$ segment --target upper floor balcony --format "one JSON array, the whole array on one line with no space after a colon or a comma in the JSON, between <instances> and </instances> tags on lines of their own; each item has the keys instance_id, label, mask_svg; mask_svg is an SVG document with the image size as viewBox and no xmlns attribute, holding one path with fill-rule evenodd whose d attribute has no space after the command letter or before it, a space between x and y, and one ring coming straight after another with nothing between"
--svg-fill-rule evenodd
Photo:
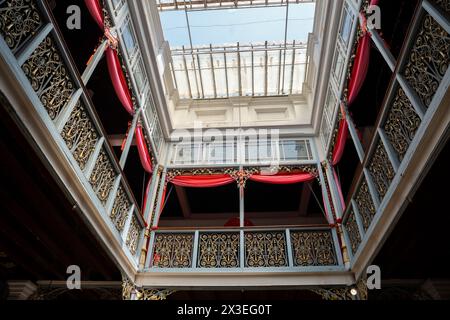
<instances>
[{"instance_id":1,"label":"upper floor balcony","mask_svg":"<svg viewBox=\"0 0 450 320\"><path fill-rule=\"evenodd\" d=\"M362 16L369 2L348 0L332 2L317 1L321 13L314 34L322 40L322 48L310 37L311 55L297 66L296 44L277 48L263 46L247 52L241 47L223 48L217 70L206 62L219 53L210 48L203 51L176 52L160 73L162 46L155 46L146 31L153 22L145 21L137 9L143 7L155 16L158 5L126 1L105 1L104 29L89 50L75 50L83 38L79 35L71 39L62 27L66 21L55 15L63 7L50 8L46 0L26 1L5 0L0 2L1 89L24 128L65 186L64 190L76 200L88 225L108 249L121 271L139 287L211 286L216 287L273 286L349 286L358 281L400 214L403 206L445 136L449 121L449 29L448 6L445 1L422 0L402 23L410 26L400 50L394 41L389 48L378 30L366 29ZM264 125L266 138L245 131L241 120L238 132L197 135L193 126L178 135L167 116L167 82L163 72L169 72L179 83L183 77L185 90L178 90L177 101L229 97L232 81L236 97L274 94L270 99L304 93L303 80L293 85L294 74L304 72L310 96L295 101L314 103L314 111L307 114L309 131L298 131L289 124ZM374 116L365 118L351 108L349 86L358 51L363 42L369 43L367 50L384 64L379 74L376 65L369 67L367 82L361 85L366 101L373 86L371 74L380 75L383 85L374 95ZM114 95L115 87L105 75L111 67L103 57L114 48L132 102L130 115L122 109L123 100ZM231 187L215 193L190 192L185 180L199 176L204 180L220 178ZM256 186L268 172L267 168L276 170L275 179L310 174L307 180L295 180L290 189ZM266 212L258 202L265 203L261 195L274 195L282 200L285 192L299 200L285 211L274 201L278 208ZM197 204L209 196L213 204L222 198L230 204L226 211L198 212L187 210L190 199ZM232 55L266 80L256 91L255 76L242 78L243 65L228 66L226 61ZM348 146L342 155L356 161L335 161L335 150L342 142ZM226 91L218 91L216 79L222 71ZM150 152L149 158L143 160L139 147L145 145ZM164 10L180 4L160 1L159 8ZM359 119L371 129L365 135L358 127ZM259 68L252 63L255 54L261 54ZM329 35L321 27L333 21ZM332 12L332 20L321 20L326 12ZM176 55L181 56L178 70L173 64ZM339 169L346 172L342 189ZM351 139L342 138L344 124ZM143 170L141 163L151 164L152 170ZM274 115L268 107L259 113ZM306 200L315 205L311 208L302 204ZM241 102L233 116L241 114ZM270 122L275 119L268 117L259 120ZM185 63L189 55L192 69ZM184 185L174 183L184 178ZM262 275L272 277L268 283ZM142 136L135 132L142 127Z\"/></svg>"}]
</instances>

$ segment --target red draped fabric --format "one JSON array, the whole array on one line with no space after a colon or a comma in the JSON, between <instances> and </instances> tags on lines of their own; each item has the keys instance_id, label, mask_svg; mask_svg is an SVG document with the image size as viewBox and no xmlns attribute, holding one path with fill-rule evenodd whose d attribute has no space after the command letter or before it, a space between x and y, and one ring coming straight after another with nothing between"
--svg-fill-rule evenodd
<instances>
[{"instance_id":1,"label":"red draped fabric","mask_svg":"<svg viewBox=\"0 0 450 320\"><path fill-rule=\"evenodd\" d=\"M151 173L153 172L153 168L151 160L147 146L143 132L142 126L138 125L135 130L135 134L138 151L140 159L142 166L147 173Z\"/></svg>"},{"instance_id":2,"label":"red draped fabric","mask_svg":"<svg viewBox=\"0 0 450 320\"><path fill-rule=\"evenodd\" d=\"M370 57L371 43L371 38L370 33L364 30L364 34L359 41L348 86L348 95L347 102L348 108L355 101L363 85L367 75ZM342 158L344 152L346 141L348 137L348 125L344 117L340 122L337 140L333 152L332 164L335 165L339 163ZM377 5L380 0L371 0L370 5Z\"/></svg>"},{"instance_id":3,"label":"red draped fabric","mask_svg":"<svg viewBox=\"0 0 450 320\"><path fill-rule=\"evenodd\" d=\"M171 180L170 182L175 185L185 187L202 188L217 187L229 184L235 181L233 178L226 174L219 174L217 175L191 176L178 176Z\"/></svg>"},{"instance_id":4,"label":"red draped fabric","mask_svg":"<svg viewBox=\"0 0 450 320\"><path fill-rule=\"evenodd\" d=\"M348 129L348 124L345 118L340 120L338 132L336 139L336 143L334 148L333 150L332 161L332 165L334 166L338 164L342 158L345 148L345 147L349 132Z\"/></svg>"},{"instance_id":5,"label":"red draped fabric","mask_svg":"<svg viewBox=\"0 0 450 320\"><path fill-rule=\"evenodd\" d=\"M270 184L294 184L314 180L315 177L312 174L308 173L300 173L296 174L291 174L285 175L287 174L273 175L260 175L256 174L251 176L250 177L249 179L253 181L258 182Z\"/></svg>"},{"instance_id":6,"label":"red draped fabric","mask_svg":"<svg viewBox=\"0 0 450 320\"><path fill-rule=\"evenodd\" d=\"M130 92L124 75L121 66L118 55L116 51L109 46L106 50L106 57L108 66L108 70L116 93L121 103L128 113L133 114L134 110ZM102 30L106 32L104 24L103 14L101 6L98 0L85 0L85 3L92 17L96 22Z\"/></svg>"},{"instance_id":7,"label":"red draped fabric","mask_svg":"<svg viewBox=\"0 0 450 320\"><path fill-rule=\"evenodd\" d=\"M117 52L110 47L106 48L106 55L109 74L112 81L113 86L118 97L121 103L127 112L132 115L134 111L131 95L129 91L125 77L122 70L119 58Z\"/></svg>"},{"instance_id":8,"label":"red draped fabric","mask_svg":"<svg viewBox=\"0 0 450 320\"><path fill-rule=\"evenodd\" d=\"M92 17L98 25L102 30L104 29L104 25L103 14L102 9L100 5L99 0L85 0L85 3Z\"/></svg>"},{"instance_id":9,"label":"red draped fabric","mask_svg":"<svg viewBox=\"0 0 450 320\"><path fill-rule=\"evenodd\" d=\"M359 42L356 54L350 79L349 78L348 93L348 100L347 102L349 106L354 102L360 91L367 75L370 57L371 43L371 38L370 33L366 32L362 37Z\"/></svg>"}]
</instances>

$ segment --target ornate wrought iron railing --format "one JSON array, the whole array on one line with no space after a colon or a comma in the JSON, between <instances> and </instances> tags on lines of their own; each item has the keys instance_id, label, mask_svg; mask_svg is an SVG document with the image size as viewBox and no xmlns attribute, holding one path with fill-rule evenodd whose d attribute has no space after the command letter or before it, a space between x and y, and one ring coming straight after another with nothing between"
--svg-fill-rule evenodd
<instances>
[{"instance_id":1,"label":"ornate wrought iron railing","mask_svg":"<svg viewBox=\"0 0 450 320\"><path fill-rule=\"evenodd\" d=\"M350 248L350 254L354 261L369 238L372 230L385 206L391 199L393 191L401 179L404 171L421 138L425 129L448 87L450 55L450 20L448 15L449 1L432 1L424 0L412 23L412 27L407 37L401 54L395 68L393 78L385 99L383 109L376 126L377 130L368 152L364 159L362 172L343 219L344 233Z\"/></svg>"},{"instance_id":2,"label":"ornate wrought iron railing","mask_svg":"<svg viewBox=\"0 0 450 320\"><path fill-rule=\"evenodd\" d=\"M59 147L61 154L67 161L67 165L73 169L78 177L80 182L90 195L93 204L129 257L136 265L140 254L139 250L144 234L144 221L110 144L80 77L76 70L62 38L57 29L45 1L33 0L5 0L0 2L0 53L13 71L14 75L23 86L23 90L32 102L35 109L48 131Z\"/></svg>"},{"instance_id":3,"label":"ornate wrought iron railing","mask_svg":"<svg viewBox=\"0 0 450 320\"><path fill-rule=\"evenodd\" d=\"M258 139L254 138L246 141L238 137L234 137L228 141L221 141L221 137L217 137L218 141L209 142L205 141L200 142L187 140L182 142L169 144L168 153L169 166L174 167L192 166L237 165L270 165L274 166L280 164L316 163L316 158L314 152L314 143L311 139L299 138L282 138L269 136Z\"/></svg>"},{"instance_id":4,"label":"ornate wrought iron railing","mask_svg":"<svg viewBox=\"0 0 450 320\"><path fill-rule=\"evenodd\" d=\"M276 271L331 271L342 270L343 266L337 235L330 227L297 228L293 227L285 229L256 228L212 230L160 230L153 232L150 240L151 248L146 263L146 271L156 272L161 271L185 271L194 269L200 271L212 271L219 269L246 271L265 270L272 269Z\"/></svg>"}]
</instances>

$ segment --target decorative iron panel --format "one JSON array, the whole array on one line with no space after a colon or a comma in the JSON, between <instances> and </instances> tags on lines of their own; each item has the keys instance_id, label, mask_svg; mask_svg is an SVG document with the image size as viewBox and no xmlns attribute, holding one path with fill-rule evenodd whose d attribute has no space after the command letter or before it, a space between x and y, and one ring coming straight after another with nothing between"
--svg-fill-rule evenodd
<instances>
[{"instance_id":1,"label":"decorative iron panel","mask_svg":"<svg viewBox=\"0 0 450 320\"><path fill-rule=\"evenodd\" d=\"M444 11L449 12L450 12L450 0L431 0L437 5L443 9Z\"/></svg>"},{"instance_id":2,"label":"decorative iron panel","mask_svg":"<svg viewBox=\"0 0 450 320\"><path fill-rule=\"evenodd\" d=\"M133 255L136 254L139 239L140 233L140 229L139 223L136 217L133 216L127 236L126 243L126 244L130 251Z\"/></svg>"},{"instance_id":3,"label":"decorative iron panel","mask_svg":"<svg viewBox=\"0 0 450 320\"><path fill-rule=\"evenodd\" d=\"M429 107L434 96L448 68L450 60L450 35L427 13L422 20L418 34L410 53L409 59L403 72L406 79L419 96L425 106Z\"/></svg>"},{"instance_id":4,"label":"decorative iron panel","mask_svg":"<svg viewBox=\"0 0 450 320\"><path fill-rule=\"evenodd\" d=\"M164 268L188 268L192 267L192 262L194 239L194 234L184 234L180 233L166 234L157 233L155 237L155 242L153 256L153 266Z\"/></svg>"},{"instance_id":5,"label":"decorative iron panel","mask_svg":"<svg viewBox=\"0 0 450 320\"><path fill-rule=\"evenodd\" d=\"M56 45L50 36L48 35L22 66L23 71L28 78L34 90L40 99L51 119L55 120L69 100L74 91L74 85L68 70L64 65L62 58Z\"/></svg>"},{"instance_id":6,"label":"decorative iron panel","mask_svg":"<svg viewBox=\"0 0 450 320\"><path fill-rule=\"evenodd\" d=\"M377 190L380 202L383 200L391 183L395 176L395 172L393 167L390 161L387 153L381 141L379 141L368 167L370 173L374 182L375 186Z\"/></svg>"},{"instance_id":7,"label":"decorative iron panel","mask_svg":"<svg viewBox=\"0 0 450 320\"><path fill-rule=\"evenodd\" d=\"M418 116L403 90L398 88L396 95L388 113L387 119L383 128L393 148L397 154L399 160L402 161L421 123L420 117Z\"/></svg>"},{"instance_id":8,"label":"decorative iron panel","mask_svg":"<svg viewBox=\"0 0 450 320\"><path fill-rule=\"evenodd\" d=\"M116 173L106 152L102 150L99 155L97 159L92 173L89 180L100 201L104 204L106 204L106 202L112 189L114 181L116 177Z\"/></svg>"},{"instance_id":9,"label":"decorative iron panel","mask_svg":"<svg viewBox=\"0 0 450 320\"><path fill-rule=\"evenodd\" d=\"M0 1L0 34L3 36L6 43L13 53L17 52L27 40L31 39L37 32L43 24L43 22L35 4L35 0L9 0L5 1Z\"/></svg>"},{"instance_id":10,"label":"decorative iron panel","mask_svg":"<svg viewBox=\"0 0 450 320\"><path fill-rule=\"evenodd\" d=\"M284 267L288 266L288 263L286 249L286 238L284 232L278 232L274 231L270 232L245 232L245 267Z\"/></svg>"},{"instance_id":11,"label":"decorative iron panel","mask_svg":"<svg viewBox=\"0 0 450 320\"><path fill-rule=\"evenodd\" d=\"M360 186L356 195L355 201L357 205L359 213L363 221L364 230L367 231L376 213L376 209L367 184L366 180L364 179Z\"/></svg>"},{"instance_id":12,"label":"decorative iron panel","mask_svg":"<svg viewBox=\"0 0 450 320\"><path fill-rule=\"evenodd\" d=\"M94 151L99 136L86 110L81 101L78 101L71 114L61 133L61 135L82 170L84 169L90 157Z\"/></svg>"},{"instance_id":13,"label":"decorative iron panel","mask_svg":"<svg viewBox=\"0 0 450 320\"><path fill-rule=\"evenodd\" d=\"M235 268L240 266L239 260L240 254L239 255L240 233L201 233L199 240L198 267L203 268Z\"/></svg>"},{"instance_id":14,"label":"decorative iron panel","mask_svg":"<svg viewBox=\"0 0 450 320\"><path fill-rule=\"evenodd\" d=\"M110 215L111 220L119 232L122 232L130 211L131 207L131 203L125 191L122 186L120 186L115 199L113 205Z\"/></svg>"},{"instance_id":15,"label":"decorative iron panel","mask_svg":"<svg viewBox=\"0 0 450 320\"><path fill-rule=\"evenodd\" d=\"M295 266L330 266L337 265L338 263L331 231L291 231L291 240L294 263Z\"/></svg>"},{"instance_id":16,"label":"decorative iron panel","mask_svg":"<svg viewBox=\"0 0 450 320\"><path fill-rule=\"evenodd\" d=\"M352 254L355 255L361 243L361 236L358 227L354 211L353 209L350 209L350 211L347 219L345 223L344 222L344 226L346 230L350 241Z\"/></svg>"}]
</instances>

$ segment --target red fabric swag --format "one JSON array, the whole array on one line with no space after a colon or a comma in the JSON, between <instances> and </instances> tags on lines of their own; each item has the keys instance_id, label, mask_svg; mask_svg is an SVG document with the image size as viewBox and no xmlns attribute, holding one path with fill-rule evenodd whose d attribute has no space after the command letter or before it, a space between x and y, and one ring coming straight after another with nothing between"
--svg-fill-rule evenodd
<instances>
[{"instance_id":1,"label":"red fabric swag","mask_svg":"<svg viewBox=\"0 0 450 320\"><path fill-rule=\"evenodd\" d=\"M249 179L253 181L258 182L270 184L294 184L313 180L314 178L313 174L307 173L299 173L297 174L272 175L260 175L256 174L251 176Z\"/></svg>"},{"instance_id":2,"label":"red fabric swag","mask_svg":"<svg viewBox=\"0 0 450 320\"><path fill-rule=\"evenodd\" d=\"M153 172L153 168L151 160L147 146L143 132L142 126L138 125L135 130L135 136L140 159L142 166L147 173L151 173Z\"/></svg>"},{"instance_id":3,"label":"red fabric swag","mask_svg":"<svg viewBox=\"0 0 450 320\"><path fill-rule=\"evenodd\" d=\"M354 102L360 91L367 75L370 57L371 43L371 38L369 33L366 33L360 40L358 46L356 55L351 75L349 82L348 93L348 105L350 105Z\"/></svg>"},{"instance_id":4,"label":"red fabric swag","mask_svg":"<svg viewBox=\"0 0 450 320\"><path fill-rule=\"evenodd\" d=\"M171 180L170 182L175 185L185 187L203 188L210 187L217 187L229 184L236 181L227 174L219 174L217 175L191 176L178 176Z\"/></svg>"},{"instance_id":5,"label":"red fabric swag","mask_svg":"<svg viewBox=\"0 0 450 320\"><path fill-rule=\"evenodd\" d=\"M129 91L125 77L121 68L121 65L116 51L109 46L106 50L106 57L108 66L108 70L116 93L121 103L128 113L132 115L134 112L133 105L130 92ZM85 3L93 19L94 19L101 29L106 31L104 24L102 9L98 0L85 0Z\"/></svg>"},{"instance_id":6,"label":"red fabric swag","mask_svg":"<svg viewBox=\"0 0 450 320\"><path fill-rule=\"evenodd\" d=\"M106 54L108 69L112 82L113 86L118 97L121 103L128 113L132 115L134 112L133 104L129 90L127 86L126 80L121 68L121 66L117 52L112 49L109 46L106 50Z\"/></svg>"},{"instance_id":7,"label":"red fabric swag","mask_svg":"<svg viewBox=\"0 0 450 320\"><path fill-rule=\"evenodd\" d=\"M85 0L85 3L92 17L101 29L104 30L104 25L103 14L102 9L100 5L99 0Z\"/></svg>"},{"instance_id":8,"label":"red fabric swag","mask_svg":"<svg viewBox=\"0 0 450 320\"><path fill-rule=\"evenodd\" d=\"M333 150L332 163L333 166L337 165L340 161L342 158L345 148L346 143L348 136L348 124L346 120L345 119L341 119L339 124L339 128L338 133L336 140L336 144Z\"/></svg>"}]
</instances>

